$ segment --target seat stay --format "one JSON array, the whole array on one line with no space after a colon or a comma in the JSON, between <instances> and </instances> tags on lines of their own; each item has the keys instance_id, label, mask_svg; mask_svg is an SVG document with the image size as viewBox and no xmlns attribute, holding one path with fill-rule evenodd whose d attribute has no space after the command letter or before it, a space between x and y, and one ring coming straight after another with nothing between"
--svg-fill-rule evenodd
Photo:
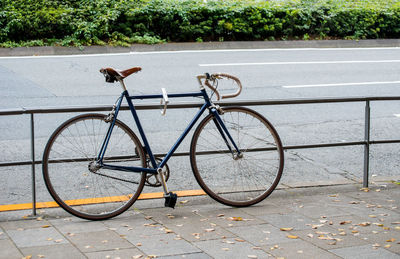
<instances>
[{"instance_id":1,"label":"seat stay","mask_svg":"<svg viewBox=\"0 0 400 259\"><path fill-rule=\"evenodd\" d=\"M98 155L97 160L102 164L103 159L112 133L118 115L123 98L124 94L122 93L116 104L115 109L114 117L113 118L108 129L105 139L103 142L102 146Z\"/></svg>"}]
</instances>

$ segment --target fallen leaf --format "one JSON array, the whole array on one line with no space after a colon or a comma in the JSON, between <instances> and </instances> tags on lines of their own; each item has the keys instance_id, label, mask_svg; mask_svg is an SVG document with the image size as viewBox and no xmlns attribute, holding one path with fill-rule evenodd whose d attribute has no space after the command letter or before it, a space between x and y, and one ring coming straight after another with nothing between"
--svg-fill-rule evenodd
<instances>
[{"instance_id":1,"label":"fallen leaf","mask_svg":"<svg viewBox=\"0 0 400 259\"><path fill-rule=\"evenodd\" d=\"M393 222L390 224L400 224L400 222Z\"/></svg>"},{"instance_id":2,"label":"fallen leaf","mask_svg":"<svg viewBox=\"0 0 400 259\"><path fill-rule=\"evenodd\" d=\"M93 247L89 245L87 245L83 248L88 249Z\"/></svg>"},{"instance_id":3,"label":"fallen leaf","mask_svg":"<svg viewBox=\"0 0 400 259\"><path fill-rule=\"evenodd\" d=\"M376 218L378 216L374 215L369 215L370 218Z\"/></svg>"},{"instance_id":4,"label":"fallen leaf","mask_svg":"<svg viewBox=\"0 0 400 259\"><path fill-rule=\"evenodd\" d=\"M234 239L238 242L245 242L245 240L237 238Z\"/></svg>"},{"instance_id":5,"label":"fallen leaf","mask_svg":"<svg viewBox=\"0 0 400 259\"><path fill-rule=\"evenodd\" d=\"M381 223L374 223L372 224L380 227L381 227L385 226Z\"/></svg>"},{"instance_id":6,"label":"fallen leaf","mask_svg":"<svg viewBox=\"0 0 400 259\"><path fill-rule=\"evenodd\" d=\"M54 240L54 242L59 243L63 241L63 239L56 239L58 240Z\"/></svg>"},{"instance_id":7,"label":"fallen leaf","mask_svg":"<svg viewBox=\"0 0 400 259\"><path fill-rule=\"evenodd\" d=\"M317 239L326 240L333 240L335 239L329 236L326 236L322 235L317 237L319 238Z\"/></svg>"},{"instance_id":8,"label":"fallen leaf","mask_svg":"<svg viewBox=\"0 0 400 259\"><path fill-rule=\"evenodd\" d=\"M181 203L179 204L185 204L189 202L189 200L184 200L179 202Z\"/></svg>"},{"instance_id":9,"label":"fallen leaf","mask_svg":"<svg viewBox=\"0 0 400 259\"><path fill-rule=\"evenodd\" d=\"M390 248L391 246L392 245L388 244L384 246L386 248Z\"/></svg>"},{"instance_id":10,"label":"fallen leaf","mask_svg":"<svg viewBox=\"0 0 400 259\"><path fill-rule=\"evenodd\" d=\"M384 230L390 230L390 228L388 227L383 227Z\"/></svg>"},{"instance_id":11,"label":"fallen leaf","mask_svg":"<svg viewBox=\"0 0 400 259\"><path fill-rule=\"evenodd\" d=\"M361 226L365 227L371 225L371 223L369 222L364 222L360 223L357 225Z\"/></svg>"},{"instance_id":12,"label":"fallen leaf","mask_svg":"<svg viewBox=\"0 0 400 259\"><path fill-rule=\"evenodd\" d=\"M310 226L313 228L311 229L316 229L320 227L324 226L324 224L318 224Z\"/></svg>"},{"instance_id":13,"label":"fallen leaf","mask_svg":"<svg viewBox=\"0 0 400 259\"><path fill-rule=\"evenodd\" d=\"M381 245L377 243L373 244L373 247L380 247Z\"/></svg>"},{"instance_id":14,"label":"fallen leaf","mask_svg":"<svg viewBox=\"0 0 400 259\"><path fill-rule=\"evenodd\" d=\"M340 222L340 225L343 225L352 223L352 221L348 220L350 221L344 221Z\"/></svg>"},{"instance_id":15,"label":"fallen leaf","mask_svg":"<svg viewBox=\"0 0 400 259\"><path fill-rule=\"evenodd\" d=\"M338 194L331 194L333 195L329 195L329 197L338 197Z\"/></svg>"},{"instance_id":16,"label":"fallen leaf","mask_svg":"<svg viewBox=\"0 0 400 259\"><path fill-rule=\"evenodd\" d=\"M235 242L228 240L226 240L222 242L225 242L223 243L231 244L235 244Z\"/></svg>"},{"instance_id":17,"label":"fallen leaf","mask_svg":"<svg viewBox=\"0 0 400 259\"><path fill-rule=\"evenodd\" d=\"M231 249L228 248L222 248L222 250L227 251Z\"/></svg>"},{"instance_id":18,"label":"fallen leaf","mask_svg":"<svg viewBox=\"0 0 400 259\"><path fill-rule=\"evenodd\" d=\"M148 220L152 219L154 217L152 216L146 216L145 219Z\"/></svg>"},{"instance_id":19,"label":"fallen leaf","mask_svg":"<svg viewBox=\"0 0 400 259\"><path fill-rule=\"evenodd\" d=\"M217 217L222 217L226 215L223 214L218 214Z\"/></svg>"},{"instance_id":20,"label":"fallen leaf","mask_svg":"<svg viewBox=\"0 0 400 259\"><path fill-rule=\"evenodd\" d=\"M22 258L24 259L31 259L32 257L32 255L28 255L24 257Z\"/></svg>"},{"instance_id":21,"label":"fallen leaf","mask_svg":"<svg viewBox=\"0 0 400 259\"><path fill-rule=\"evenodd\" d=\"M248 258L254 258L252 259L259 258L255 255L248 255Z\"/></svg>"},{"instance_id":22,"label":"fallen leaf","mask_svg":"<svg viewBox=\"0 0 400 259\"><path fill-rule=\"evenodd\" d=\"M297 253L299 254L303 254L303 251L302 250L298 250Z\"/></svg>"},{"instance_id":23,"label":"fallen leaf","mask_svg":"<svg viewBox=\"0 0 400 259\"><path fill-rule=\"evenodd\" d=\"M385 241L388 242L395 242L397 240L395 238L391 238L391 239Z\"/></svg>"},{"instance_id":24,"label":"fallen leaf","mask_svg":"<svg viewBox=\"0 0 400 259\"><path fill-rule=\"evenodd\" d=\"M175 226L179 227L182 227L184 225L182 224L179 224Z\"/></svg>"},{"instance_id":25,"label":"fallen leaf","mask_svg":"<svg viewBox=\"0 0 400 259\"><path fill-rule=\"evenodd\" d=\"M45 258L45 256L40 254L36 256L38 256L38 258Z\"/></svg>"},{"instance_id":26,"label":"fallen leaf","mask_svg":"<svg viewBox=\"0 0 400 259\"><path fill-rule=\"evenodd\" d=\"M169 234L167 233L175 233L171 230L166 228L164 229L165 233Z\"/></svg>"},{"instance_id":27,"label":"fallen leaf","mask_svg":"<svg viewBox=\"0 0 400 259\"><path fill-rule=\"evenodd\" d=\"M212 232L216 230L213 228L208 228L210 229L205 229L205 232Z\"/></svg>"},{"instance_id":28,"label":"fallen leaf","mask_svg":"<svg viewBox=\"0 0 400 259\"><path fill-rule=\"evenodd\" d=\"M361 202L357 201L350 201L349 204L359 204Z\"/></svg>"},{"instance_id":29,"label":"fallen leaf","mask_svg":"<svg viewBox=\"0 0 400 259\"><path fill-rule=\"evenodd\" d=\"M293 227L290 227L286 228L280 228L281 231L289 231L293 230Z\"/></svg>"},{"instance_id":30,"label":"fallen leaf","mask_svg":"<svg viewBox=\"0 0 400 259\"><path fill-rule=\"evenodd\" d=\"M287 237L291 239L298 239L298 236L292 235L288 235Z\"/></svg>"},{"instance_id":31,"label":"fallen leaf","mask_svg":"<svg viewBox=\"0 0 400 259\"><path fill-rule=\"evenodd\" d=\"M395 228L396 230L400 230L400 226L396 226Z\"/></svg>"},{"instance_id":32,"label":"fallen leaf","mask_svg":"<svg viewBox=\"0 0 400 259\"><path fill-rule=\"evenodd\" d=\"M255 246L253 247L252 248L252 249L257 250L261 250L261 247Z\"/></svg>"},{"instance_id":33,"label":"fallen leaf","mask_svg":"<svg viewBox=\"0 0 400 259\"><path fill-rule=\"evenodd\" d=\"M137 243L136 246L140 246L138 247L142 246L142 243Z\"/></svg>"},{"instance_id":34,"label":"fallen leaf","mask_svg":"<svg viewBox=\"0 0 400 259\"><path fill-rule=\"evenodd\" d=\"M103 243L108 243L108 240L102 240L104 241L100 241Z\"/></svg>"},{"instance_id":35,"label":"fallen leaf","mask_svg":"<svg viewBox=\"0 0 400 259\"><path fill-rule=\"evenodd\" d=\"M143 257L143 255L136 255L131 257L133 258L131 259L138 259Z\"/></svg>"},{"instance_id":36,"label":"fallen leaf","mask_svg":"<svg viewBox=\"0 0 400 259\"><path fill-rule=\"evenodd\" d=\"M306 235L310 238L313 238L314 235L310 233Z\"/></svg>"},{"instance_id":37,"label":"fallen leaf","mask_svg":"<svg viewBox=\"0 0 400 259\"><path fill-rule=\"evenodd\" d=\"M360 190L365 192L369 192L369 188L361 188Z\"/></svg>"},{"instance_id":38,"label":"fallen leaf","mask_svg":"<svg viewBox=\"0 0 400 259\"><path fill-rule=\"evenodd\" d=\"M333 242L328 242L328 245L336 245L337 242L335 241L331 241Z\"/></svg>"},{"instance_id":39,"label":"fallen leaf","mask_svg":"<svg viewBox=\"0 0 400 259\"><path fill-rule=\"evenodd\" d=\"M49 241L53 240L53 238L47 238L47 241Z\"/></svg>"},{"instance_id":40,"label":"fallen leaf","mask_svg":"<svg viewBox=\"0 0 400 259\"><path fill-rule=\"evenodd\" d=\"M44 219L41 217L36 218L37 221L42 221Z\"/></svg>"},{"instance_id":41,"label":"fallen leaf","mask_svg":"<svg viewBox=\"0 0 400 259\"><path fill-rule=\"evenodd\" d=\"M350 232L355 233L359 233L359 231L357 230L353 230Z\"/></svg>"},{"instance_id":42,"label":"fallen leaf","mask_svg":"<svg viewBox=\"0 0 400 259\"><path fill-rule=\"evenodd\" d=\"M339 235L344 236L346 236L346 233L344 232L339 232Z\"/></svg>"},{"instance_id":43,"label":"fallen leaf","mask_svg":"<svg viewBox=\"0 0 400 259\"><path fill-rule=\"evenodd\" d=\"M235 221L243 221L243 218L241 217L231 217L227 219L230 219L228 220Z\"/></svg>"}]
</instances>

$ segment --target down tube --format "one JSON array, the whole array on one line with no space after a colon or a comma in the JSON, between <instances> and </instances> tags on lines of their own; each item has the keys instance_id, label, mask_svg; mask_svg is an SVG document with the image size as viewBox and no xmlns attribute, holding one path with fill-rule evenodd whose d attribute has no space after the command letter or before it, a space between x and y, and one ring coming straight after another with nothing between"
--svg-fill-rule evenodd
<instances>
[{"instance_id":1,"label":"down tube","mask_svg":"<svg viewBox=\"0 0 400 259\"><path fill-rule=\"evenodd\" d=\"M210 105L207 103L205 103L200 109L193 119L179 138L174 145L167 154L162 161L159 166L159 168L162 168L167 162L179 146L190 131L207 108Z\"/></svg>"}]
</instances>

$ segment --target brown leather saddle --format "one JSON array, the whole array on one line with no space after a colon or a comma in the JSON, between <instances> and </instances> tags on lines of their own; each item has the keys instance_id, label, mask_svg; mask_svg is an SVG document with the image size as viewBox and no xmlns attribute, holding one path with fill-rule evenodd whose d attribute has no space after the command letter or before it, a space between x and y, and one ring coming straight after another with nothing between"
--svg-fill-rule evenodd
<instances>
[{"instance_id":1,"label":"brown leather saddle","mask_svg":"<svg viewBox=\"0 0 400 259\"><path fill-rule=\"evenodd\" d=\"M101 67L100 72L105 76L106 82L113 83L116 81L122 80L130 75L134 73L136 73L142 70L141 67L135 67L124 70L120 70L113 68L109 68L111 67L107 68L102 68Z\"/></svg>"}]
</instances>

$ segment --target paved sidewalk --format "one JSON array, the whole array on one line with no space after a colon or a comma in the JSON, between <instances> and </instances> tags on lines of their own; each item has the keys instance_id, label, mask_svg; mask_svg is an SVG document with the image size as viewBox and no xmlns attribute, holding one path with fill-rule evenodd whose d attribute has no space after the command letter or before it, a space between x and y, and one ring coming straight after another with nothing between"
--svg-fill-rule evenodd
<instances>
[{"instance_id":1,"label":"paved sidewalk","mask_svg":"<svg viewBox=\"0 0 400 259\"><path fill-rule=\"evenodd\" d=\"M163 200L138 201L133 208L118 217L105 221L92 222L73 217L65 213L60 209L48 209L41 211L39 217L31 219L16 214L11 215L0 214L0 258L119 258L253 258L400 258L400 185L382 182L374 185L368 190L362 190L359 184L353 184L321 187L289 188L275 191L271 196L258 205L246 208L233 208L222 205L206 197L179 198L176 209L162 208Z\"/></svg>"}]
</instances>

